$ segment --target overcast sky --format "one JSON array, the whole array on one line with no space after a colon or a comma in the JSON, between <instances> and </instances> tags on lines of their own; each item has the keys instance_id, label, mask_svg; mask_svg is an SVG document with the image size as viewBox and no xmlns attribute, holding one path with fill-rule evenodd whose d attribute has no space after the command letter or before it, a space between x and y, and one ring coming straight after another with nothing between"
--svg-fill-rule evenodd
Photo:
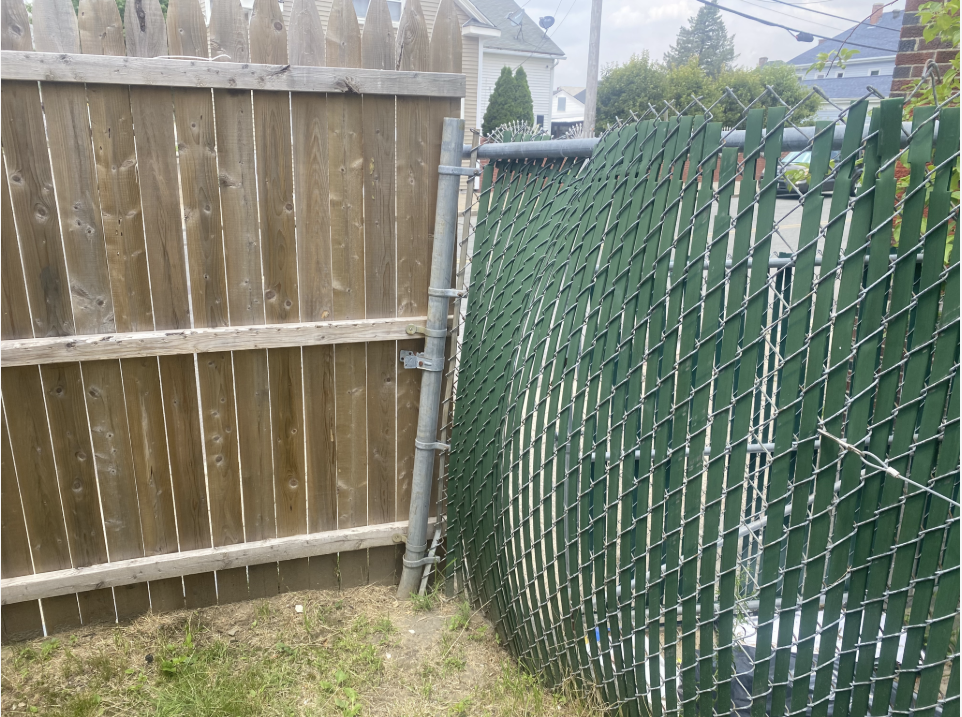
<instances>
[{"instance_id":1,"label":"overcast sky","mask_svg":"<svg viewBox=\"0 0 962 717\"><path fill-rule=\"evenodd\" d=\"M624 63L633 54L647 50L653 58L660 60L676 38L678 31L701 6L696 0L604 0L601 45L601 66L613 62ZM566 54L566 58L555 71L555 85L585 86L591 0L516 0L535 21L546 15L555 16L555 23L548 33ZM873 0L790 0L799 6L794 8L766 0L719 0L719 4L801 30L831 36L847 30L854 24L804 11L805 7L857 20L871 14ZM723 18L730 33L735 36L736 64L756 67L759 58L764 56L772 60L788 60L814 45L798 42L785 30L769 27L723 11ZM885 10L904 9L904 0L900 0Z\"/></svg>"}]
</instances>

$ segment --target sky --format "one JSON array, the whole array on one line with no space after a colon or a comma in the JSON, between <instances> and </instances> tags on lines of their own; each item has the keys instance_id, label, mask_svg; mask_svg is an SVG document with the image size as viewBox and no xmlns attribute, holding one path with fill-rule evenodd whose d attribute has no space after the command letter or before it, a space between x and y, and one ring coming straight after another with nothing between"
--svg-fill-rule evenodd
<instances>
[{"instance_id":1,"label":"sky","mask_svg":"<svg viewBox=\"0 0 962 717\"><path fill-rule=\"evenodd\" d=\"M622 63L646 50L658 61L675 41L678 31L702 5L696 0L605 0L603 8L600 59L602 68L609 63ZM568 57L555 70L556 85L585 86L586 76L591 0L516 0L535 21L546 14L555 17L555 24L548 32ZM858 21L871 13L873 0L788 0L798 7L790 7L767 0L718 0L718 4L798 29L831 37L849 29L856 24L811 13L801 8L814 9ZM797 42L786 30L769 27L723 11L722 15L730 34L734 34L738 65L754 67L762 56L772 60L788 60L810 48L814 44ZM904 0L899 0L885 10L904 9Z\"/></svg>"}]
</instances>

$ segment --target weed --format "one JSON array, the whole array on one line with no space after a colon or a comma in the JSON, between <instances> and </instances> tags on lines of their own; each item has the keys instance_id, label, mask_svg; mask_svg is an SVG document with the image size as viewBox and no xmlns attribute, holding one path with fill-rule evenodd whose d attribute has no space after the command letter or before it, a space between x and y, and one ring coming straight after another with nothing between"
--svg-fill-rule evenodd
<instances>
[{"instance_id":1,"label":"weed","mask_svg":"<svg viewBox=\"0 0 962 717\"><path fill-rule=\"evenodd\" d=\"M429 612L435 608L437 601L434 593L429 593L425 595L413 594L411 597L411 607L416 612Z\"/></svg>"},{"instance_id":2,"label":"weed","mask_svg":"<svg viewBox=\"0 0 962 717\"><path fill-rule=\"evenodd\" d=\"M455 615L448 620L448 629L452 631L458 631L466 628L470 622L472 613L470 604L466 601L462 601L457 604Z\"/></svg>"}]
</instances>

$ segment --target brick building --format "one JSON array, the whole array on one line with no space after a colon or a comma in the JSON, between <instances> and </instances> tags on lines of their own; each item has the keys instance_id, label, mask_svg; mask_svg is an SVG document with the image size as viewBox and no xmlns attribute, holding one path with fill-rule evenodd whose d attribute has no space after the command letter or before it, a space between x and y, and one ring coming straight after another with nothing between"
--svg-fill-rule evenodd
<instances>
[{"instance_id":1,"label":"brick building","mask_svg":"<svg viewBox=\"0 0 962 717\"><path fill-rule=\"evenodd\" d=\"M958 52L958 48L943 47L938 39L927 43L923 37L923 28L918 15L918 7L927 0L906 0L905 16L902 23L890 94L892 96L904 96L913 90L922 76L926 63L932 59L943 74L949 69L951 60Z\"/></svg>"}]
</instances>

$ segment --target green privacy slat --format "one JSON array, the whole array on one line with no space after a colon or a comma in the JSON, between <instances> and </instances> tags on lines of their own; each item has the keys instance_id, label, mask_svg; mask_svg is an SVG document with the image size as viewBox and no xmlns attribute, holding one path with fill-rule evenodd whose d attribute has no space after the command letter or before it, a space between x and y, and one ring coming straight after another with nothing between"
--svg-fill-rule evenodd
<instances>
[{"instance_id":1,"label":"green privacy slat","mask_svg":"<svg viewBox=\"0 0 962 717\"><path fill-rule=\"evenodd\" d=\"M866 250L866 239L869 234L879 159L879 134L880 114L877 110L872 113L869 135L864 148L864 170L852 216L838 291L836 316L829 359L825 405L822 416L825 431L839 437L845 425L843 412L850 376L851 339L860 307L860 295ZM827 712L832 685L844 583L842 578L847 570L852 526L855 519L859 483L857 475L850 472L840 486L840 498L835 507L828 555L825 559L828 588L824 597L823 628L819 639L812 713L823 717ZM839 461L845 461L845 455L834 442L826 440L820 445L816 483L826 472L831 474L834 482ZM881 271L877 261L869 281L877 279ZM864 370L860 378L866 379Z\"/></svg>"},{"instance_id":2,"label":"green privacy slat","mask_svg":"<svg viewBox=\"0 0 962 717\"><path fill-rule=\"evenodd\" d=\"M828 174L834 126L830 123L817 123L810 170L812 190L808 193L803 210L790 301L786 339L783 349L784 361L781 372L781 384L777 398L777 413L774 430L774 446L764 540L759 597L759 623L775 619L775 600L780 588L777 579L782 557L783 517L788 500L791 511L781 584L781 608L778 614L777 650L772 678L772 695L768 713L779 717L784 714L795 614L804 544L803 528L807 525L808 484L796 483L790 487L796 413L799 408L804 369L804 347L808 334L818 235L823 202L820 182ZM756 649L756 672L768 673L768 664L760 650ZM759 631L759 643L769 644L765 632Z\"/></svg>"},{"instance_id":3,"label":"green privacy slat","mask_svg":"<svg viewBox=\"0 0 962 717\"><path fill-rule=\"evenodd\" d=\"M725 501L723 508L723 539L718 576L718 601L716 711L725 714L731 713L732 693L735 596L737 585L736 565L738 544L738 531L743 490L743 477L727 470L729 433L737 354L742 322L741 309L748 281L748 259L755 206L756 174L762 149L761 141L764 116L764 110L749 111L746 123L744 157L740 170L742 175L735 219L731 272L728 279L728 299L725 309L715 391L717 408L713 409L708 470L708 484L724 485Z\"/></svg>"},{"instance_id":4,"label":"green privacy slat","mask_svg":"<svg viewBox=\"0 0 962 717\"><path fill-rule=\"evenodd\" d=\"M908 152L908 161L912 169L906 196L902 227L903 237L899 244L897 265L893 274L891 296L878 391L872 419L873 423L869 452L881 456L887 452L899 382L898 363L902 360L910 313L909 306L917 267L915 257L918 248L926 194L923 182L932 153L933 123L934 108L918 108L913 117L913 136ZM860 633L877 635L880 626L890 561L876 557L889 554L897 529L897 512L893 509L904 488L897 480L884 481L885 474L879 470L865 475L866 493L874 503L874 495L881 493L877 525L872 525L876 534L864 593L858 594L857 585L850 588L849 603L865 603ZM872 678L876 662L876 645L864 645L859 649L852 696L851 715L861 717L867 713ZM921 277L920 289L928 292L939 279L931 270ZM914 336L918 343L926 343L930 337L916 321ZM899 400L903 402L915 399L908 379ZM896 647L889 643L886 651L895 651Z\"/></svg>"},{"instance_id":5,"label":"green privacy slat","mask_svg":"<svg viewBox=\"0 0 962 717\"><path fill-rule=\"evenodd\" d=\"M879 160L881 164L876 185L869 241L871 246L866 276L866 285L858 329L855 368L846 434L851 443L865 439L874 399L864 390L875 381L878 349L882 338L880 329L888 287L881 279L888 268L887 252L891 244L891 219L896 196L895 159L899 151L902 111L902 99L884 100L875 112L880 114ZM878 483L861 482L863 464L855 454L849 454L842 460L842 481L861 481L856 525L843 527L848 529L855 528L854 551L850 561L849 595L845 611L843 637L839 655L838 682L835 699L835 711L843 717L848 714L849 691L853 679L861 609L858 599L863 594L867 573L865 567L872 540L871 522L865 518L874 515L878 501Z\"/></svg>"},{"instance_id":6,"label":"green privacy slat","mask_svg":"<svg viewBox=\"0 0 962 717\"><path fill-rule=\"evenodd\" d=\"M449 489L449 552L514 655L553 685L573 677L625 714L728 714L748 691L754 714L845 714L958 711L958 647L950 631L958 604L957 555L946 548L959 532L954 503L958 496L958 303L958 252L943 265L946 241L959 213L952 192L958 156L958 110L917 108L912 129L903 132L898 101L885 101L862 142L866 102L848 108L840 155L828 173L828 154L837 123L820 123L810 148L810 190L803 202L776 200L781 134L794 109L747 110L741 122L747 147L721 149L726 132L692 116L632 123L607 131L588 162L498 161L481 199L455 409ZM906 134L911 172L905 197L896 199L897 159ZM826 173L835 180L830 207L825 207L817 179ZM863 463L856 449L888 460L888 472ZM789 240L792 253L771 257L775 236ZM901 242L891 251L891 219L901 216ZM929 161L935 118L940 122L934 160ZM721 157L720 177L704 181ZM861 168L856 197L849 192Z\"/></svg>"},{"instance_id":7,"label":"green privacy slat","mask_svg":"<svg viewBox=\"0 0 962 717\"><path fill-rule=\"evenodd\" d=\"M795 485L800 487L812 482L819 413L821 409L825 375L823 371L832 324L830 315L839 277L837 271L850 192L868 104L863 101L851 107L836 170L835 182L822 254L822 260L815 300L798 434L798 449L796 459ZM811 511L807 536L809 560L802 583L795 675L792 685L791 712L798 712L808 704L808 689L814 651L820 597L823 584L825 548L829 539L830 506L835 496L834 475L825 470L814 482ZM850 263L849 274L842 274L842 280L859 281L862 268ZM839 390L834 384L829 390Z\"/></svg>"},{"instance_id":8,"label":"green privacy slat","mask_svg":"<svg viewBox=\"0 0 962 717\"><path fill-rule=\"evenodd\" d=\"M706 465L703 455L708 431L708 416L717 341L724 296L724 265L731 221L730 211L739 151L735 148L723 149L719 174L719 189L718 211L713 226L700 341L697 358L697 369L691 413L689 475L696 476L705 471ZM712 699L714 650L706 648L714 644L714 628L717 550L716 543L719 536L723 487L722 480L708 480L705 487L703 533L703 551L701 560L699 584L699 603L701 622L699 637L702 648L698 666L700 677L698 688L700 693L699 714L708 717L712 714Z\"/></svg>"}]
</instances>

